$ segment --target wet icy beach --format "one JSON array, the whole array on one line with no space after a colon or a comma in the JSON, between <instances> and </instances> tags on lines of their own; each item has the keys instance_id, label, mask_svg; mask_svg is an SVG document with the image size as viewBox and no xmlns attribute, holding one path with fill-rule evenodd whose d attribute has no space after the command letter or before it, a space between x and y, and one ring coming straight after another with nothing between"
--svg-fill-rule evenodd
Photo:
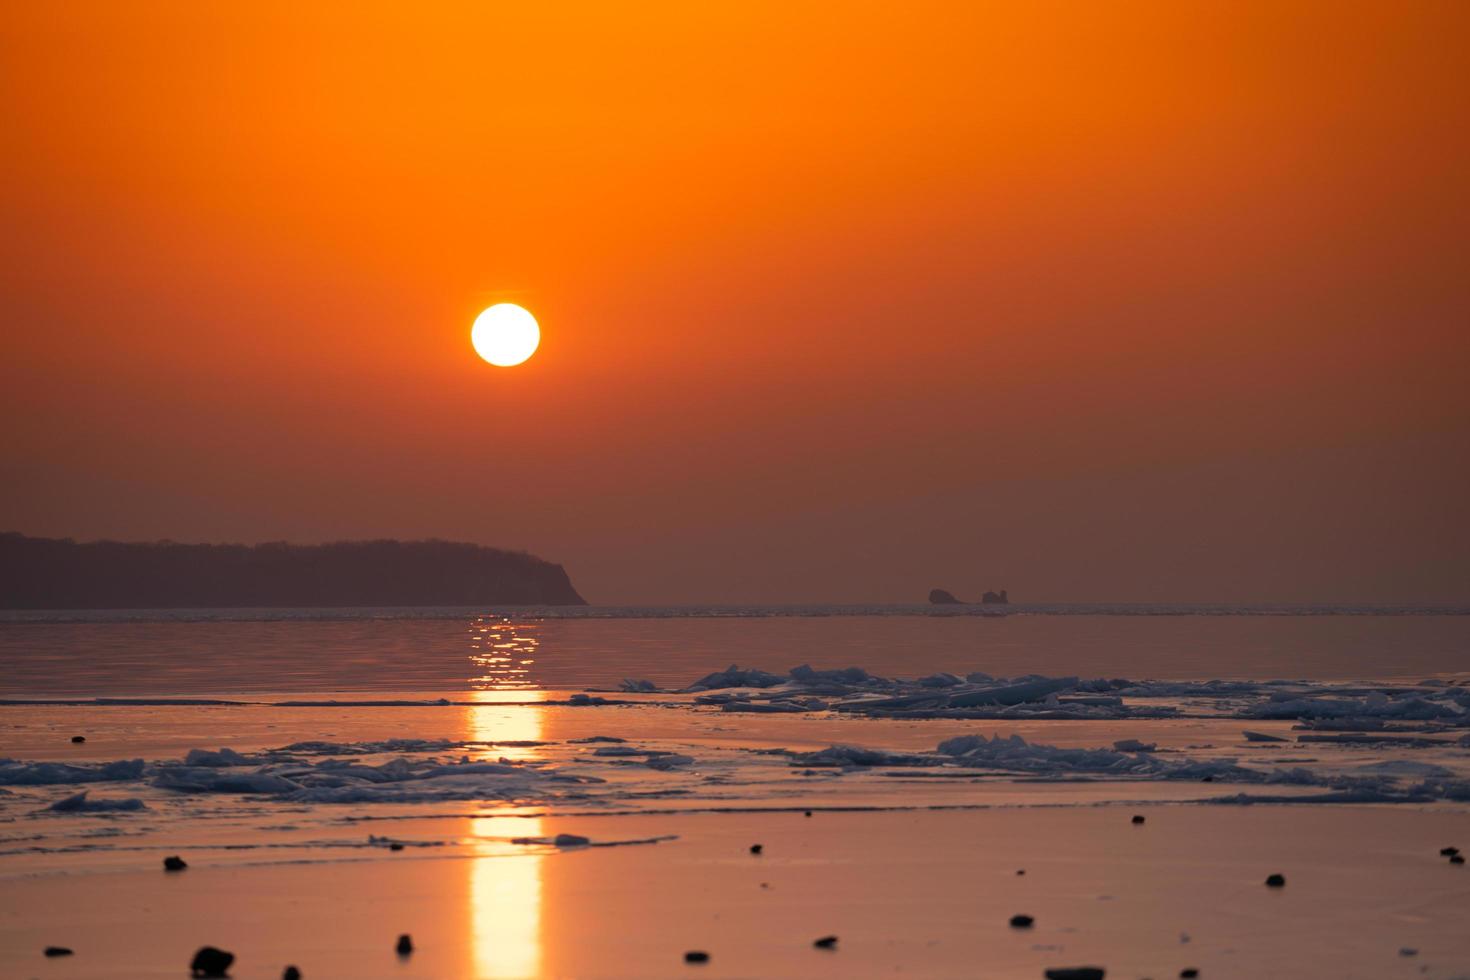
<instances>
[{"instance_id":1,"label":"wet icy beach","mask_svg":"<svg viewBox=\"0 0 1470 980\"><path fill-rule=\"evenodd\" d=\"M234 977L278 977L289 962L309 976L1041 976L1047 968L1098 965L1111 977L1236 976L1470 976L1470 879L1439 850L1470 841L1470 672L1458 671L1466 617L1058 617L1056 622L889 616L578 622L479 617L469 619L51 623L0 628L11 666L0 692L0 976L177 977L205 943L235 952ZM727 669L709 655L749 647L770 659L818 648L834 651L815 668ZM1316 680L1250 681L1218 652L1235 644L1299 672ZM1347 673L1370 641L1406 653L1378 672ZM153 650L190 636L202 652L186 673ZM413 933L417 951L401 961L391 947L399 933ZM1334 662L1335 643L1360 630L1368 637ZM1036 674L1002 667L1050 662L1073 669ZM74 948L72 957L42 958L48 944ZM689 950L709 952L708 964L684 964ZM183 857L187 870L163 871L168 855Z\"/></svg>"},{"instance_id":2,"label":"wet icy beach","mask_svg":"<svg viewBox=\"0 0 1470 980\"><path fill-rule=\"evenodd\" d=\"M1438 849L1466 841L1470 820L1470 695L1449 676L1420 684L1196 683L936 675L904 681L802 667L790 673L722 669L678 690L510 691L363 698L37 699L4 705L6 761L0 762L0 873L7 881L0 959L6 975L169 976L204 942L236 950L236 976L275 976L287 960L313 975L681 975L685 948L711 951L710 976L891 974L1038 976L1049 966L1098 962L1113 976L1172 976L1191 965L1211 975L1458 976L1470 969L1470 942L1463 938L1470 879ZM116 920L119 896L147 904L154 940ZM400 965L384 944L401 931L415 932L421 952ZM51 943L80 948L63 966L39 960L39 949ZM812 950L812 939L839 934L837 950ZM187 871L160 870L168 854L183 855ZM1012 930L1011 915L1035 915L1031 929ZM386 937L380 949L362 948L361 933ZM330 925L346 911L367 928ZM1265 888L1270 873L1286 875L1286 889Z\"/></svg>"}]
</instances>

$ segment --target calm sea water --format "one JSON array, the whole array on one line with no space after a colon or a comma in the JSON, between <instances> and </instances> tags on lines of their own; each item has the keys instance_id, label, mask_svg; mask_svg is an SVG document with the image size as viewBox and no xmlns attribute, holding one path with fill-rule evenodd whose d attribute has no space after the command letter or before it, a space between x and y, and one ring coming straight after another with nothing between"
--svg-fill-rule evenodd
<instances>
[{"instance_id":1,"label":"calm sea water","mask_svg":"<svg viewBox=\"0 0 1470 980\"><path fill-rule=\"evenodd\" d=\"M647 678L662 686L681 686L732 663L780 671L805 662L824 668L857 665L886 676L915 676L937 671L1195 679L1206 678L1412 679L1470 674L1470 608L1139 606L1011 606L1004 616L977 607L861 606L666 608L574 608L489 611L478 609L226 610L15 612L0 618L0 694L9 697L331 692L447 692L490 689L610 687L625 677Z\"/></svg>"}]
</instances>

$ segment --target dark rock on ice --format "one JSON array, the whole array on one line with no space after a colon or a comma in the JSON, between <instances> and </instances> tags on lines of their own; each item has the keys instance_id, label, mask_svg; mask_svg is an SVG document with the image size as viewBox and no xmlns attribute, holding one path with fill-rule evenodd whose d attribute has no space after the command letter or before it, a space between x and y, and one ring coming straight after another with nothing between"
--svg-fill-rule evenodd
<instances>
[{"instance_id":1,"label":"dark rock on ice","mask_svg":"<svg viewBox=\"0 0 1470 980\"><path fill-rule=\"evenodd\" d=\"M1441 848L1439 852L1441 856L1451 857L1460 853L1459 848L1452 846L1446 846L1448 847Z\"/></svg>"},{"instance_id":2,"label":"dark rock on ice","mask_svg":"<svg viewBox=\"0 0 1470 980\"><path fill-rule=\"evenodd\" d=\"M301 980L302 974L298 968L293 965L285 968L282 976L282 980Z\"/></svg>"},{"instance_id":3,"label":"dark rock on ice","mask_svg":"<svg viewBox=\"0 0 1470 980\"><path fill-rule=\"evenodd\" d=\"M218 978L225 977L235 958L234 954L211 946L204 946L196 952L191 962L190 970L193 977L200 978Z\"/></svg>"},{"instance_id":4,"label":"dark rock on ice","mask_svg":"<svg viewBox=\"0 0 1470 980\"><path fill-rule=\"evenodd\" d=\"M804 810L804 816L809 818L812 817L813 813L811 810Z\"/></svg>"},{"instance_id":5,"label":"dark rock on ice","mask_svg":"<svg viewBox=\"0 0 1470 980\"><path fill-rule=\"evenodd\" d=\"M77 744L84 743L86 740L85 736L77 735L71 737L71 743Z\"/></svg>"},{"instance_id":6,"label":"dark rock on ice","mask_svg":"<svg viewBox=\"0 0 1470 980\"><path fill-rule=\"evenodd\" d=\"M1131 823L1135 825L1140 825L1145 823L1146 819L1143 815L1134 815L1131 819Z\"/></svg>"},{"instance_id":7,"label":"dark rock on ice","mask_svg":"<svg viewBox=\"0 0 1470 980\"><path fill-rule=\"evenodd\" d=\"M1283 875L1278 873L1269 875L1265 882L1268 887L1278 888L1283 887L1286 882Z\"/></svg>"},{"instance_id":8,"label":"dark rock on ice","mask_svg":"<svg viewBox=\"0 0 1470 980\"><path fill-rule=\"evenodd\" d=\"M74 955L74 951L68 947L48 946L43 950L43 955L49 958L69 956Z\"/></svg>"},{"instance_id":9,"label":"dark rock on ice","mask_svg":"<svg viewBox=\"0 0 1470 980\"><path fill-rule=\"evenodd\" d=\"M759 844L752 844L749 850L752 855L760 855L763 851L763 845Z\"/></svg>"},{"instance_id":10,"label":"dark rock on ice","mask_svg":"<svg viewBox=\"0 0 1470 980\"><path fill-rule=\"evenodd\" d=\"M585 846L590 844L590 839L584 836L562 833L556 835L552 842L555 847L572 847Z\"/></svg>"},{"instance_id":11,"label":"dark rock on ice","mask_svg":"<svg viewBox=\"0 0 1470 980\"><path fill-rule=\"evenodd\" d=\"M815 940L813 944L815 948L828 949L834 949L838 941L838 937L834 935L828 935Z\"/></svg>"},{"instance_id":12,"label":"dark rock on ice","mask_svg":"<svg viewBox=\"0 0 1470 980\"><path fill-rule=\"evenodd\" d=\"M1449 863L1456 865L1463 865L1465 861L1464 855L1456 854L1449 857Z\"/></svg>"},{"instance_id":13,"label":"dark rock on ice","mask_svg":"<svg viewBox=\"0 0 1470 980\"><path fill-rule=\"evenodd\" d=\"M394 842L390 843L389 847L390 851L401 851L404 849L404 845L400 842Z\"/></svg>"},{"instance_id":14,"label":"dark rock on ice","mask_svg":"<svg viewBox=\"0 0 1470 980\"><path fill-rule=\"evenodd\" d=\"M684 955L684 959L686 963L704 963L708 962L710 958L710 954L704 951L687 951Z\"/></svg>"},{"instance_id":15,"label":"dark rock on ice","mask_svg":"<svg viewBox=\"0 0 1470 980\"><path fill-rule=\"evenodd\" d=\"M1242 733L1247 742L1266 743L1275 742L1279 743L1288 741L1287 739L1264 733L1248 730L1244 730Z\"/></svg>"},{"instance_id":16,"label":"dark rock on ice","mask_svg":"<svg viewBox=\"0 0 1470 980\"><path fill-rule=\"evenodd\" d=\"M1034 916L1023 914L1012 915L1009 923L1012 928L1023 929L1031 928L1034 924Z\"/></svg>"},{"instance_id":17,"label":"dark rock on ice","mask_svg":"<svg viewBox=\"0 0 1470 980\"><path fill-rule=\"evenodd\" d=\"M407 956L413 952L414 946L410 934L403 934L399 936L395 946L396 953L401 956Z\"/></svg>"},{"instance_id":18,"label":"dark rock on ice","mask_svg":"<svg viewBox=\"0 0 1470 980\"><path fill-rule=\"evenodd\" d=\"M164 870L172 872L185 870L188 866L186 862L180 857L176 856L168 856L163 859Z\"/></svg>"},{"instance_id":19,"label":"dark rock on ice","mask_svg":"<svg viewBox=\"0 0 1470 980\"><path fill-rule=\"evenodd\" d=\"M1047 968L1044 974L1046 980L1104 980L1106 974L1104 968L1089 966L1075 967Z\"/></svg>"},{"instance_id":20,"label":"dark rock on ice","mask_svg":"<svg viewBox=\"0 0 1470 980\"><path fill-rule=\"evenodd\" d=\"M1199 972L1197 968L1185 968L1180 971L1179 977L1183 980L1191 980L1199 977Z\"/></svg>"}]
</instances>

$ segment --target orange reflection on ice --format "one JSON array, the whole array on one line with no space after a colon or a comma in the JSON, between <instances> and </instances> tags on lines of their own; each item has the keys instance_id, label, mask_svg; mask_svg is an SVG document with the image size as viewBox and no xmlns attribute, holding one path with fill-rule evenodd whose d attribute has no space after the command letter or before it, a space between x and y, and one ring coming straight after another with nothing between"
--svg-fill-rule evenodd
<instances>
[{"instance_id":1,"label":"orange reflection on ice","mask_svg":"<svg viewBox=\"0 0 1470 980\"><path fill-rule=\"evenodd\" d=\"M490 817L471 821L471 834L487 840L481 847L485 854L468 861L469 951L468 974L481 978L535 977L541 973L542 856L533 852L504 857L503 839L518 836L542 836L541 818ZM542 709L523 702L545 700L547 692L537 690L526 672L495 673L507 669L495 644L508 642L518 627L481 622L486 632L471 635L490 639L474 645L473 659L486 673L471 683L493 688L471 691L467 698L476 705L464 709L466 740L502 743L485 748L486 757L525 761L536 759L537 747L503 743L540 741L542 733ZM528 663L509 665L516 668L529 667ZM531 637L528 650L534 650L535 642Z\"/></svg>"}]
</instances>

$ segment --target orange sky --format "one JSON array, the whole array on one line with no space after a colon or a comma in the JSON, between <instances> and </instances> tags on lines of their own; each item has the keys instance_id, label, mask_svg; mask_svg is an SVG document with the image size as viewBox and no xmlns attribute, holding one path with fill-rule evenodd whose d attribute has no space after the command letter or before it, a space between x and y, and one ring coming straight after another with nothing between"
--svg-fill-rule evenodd
<instances>
[{"instance_id":1,"label":"orange sky","mask_svg":"<svg viewBox=\"0 0 1470 980\"><path fill-rule=\"evenodd\" d=\"M940 584L966 597L991 586L1033 600L1449 600L1470 598L1470 193L1469 6L1460 3L574 4L153 4L8 4L0 29L0 292L6 305L0 379L0 527L56 536L256 541L431 535L527 549L563 563L592 602L909 600ZM542 349L523 367L497 370L476 359L467 338L474 314L498 300L523 303L542 321Z\"/></svg>"}]
</instances>

